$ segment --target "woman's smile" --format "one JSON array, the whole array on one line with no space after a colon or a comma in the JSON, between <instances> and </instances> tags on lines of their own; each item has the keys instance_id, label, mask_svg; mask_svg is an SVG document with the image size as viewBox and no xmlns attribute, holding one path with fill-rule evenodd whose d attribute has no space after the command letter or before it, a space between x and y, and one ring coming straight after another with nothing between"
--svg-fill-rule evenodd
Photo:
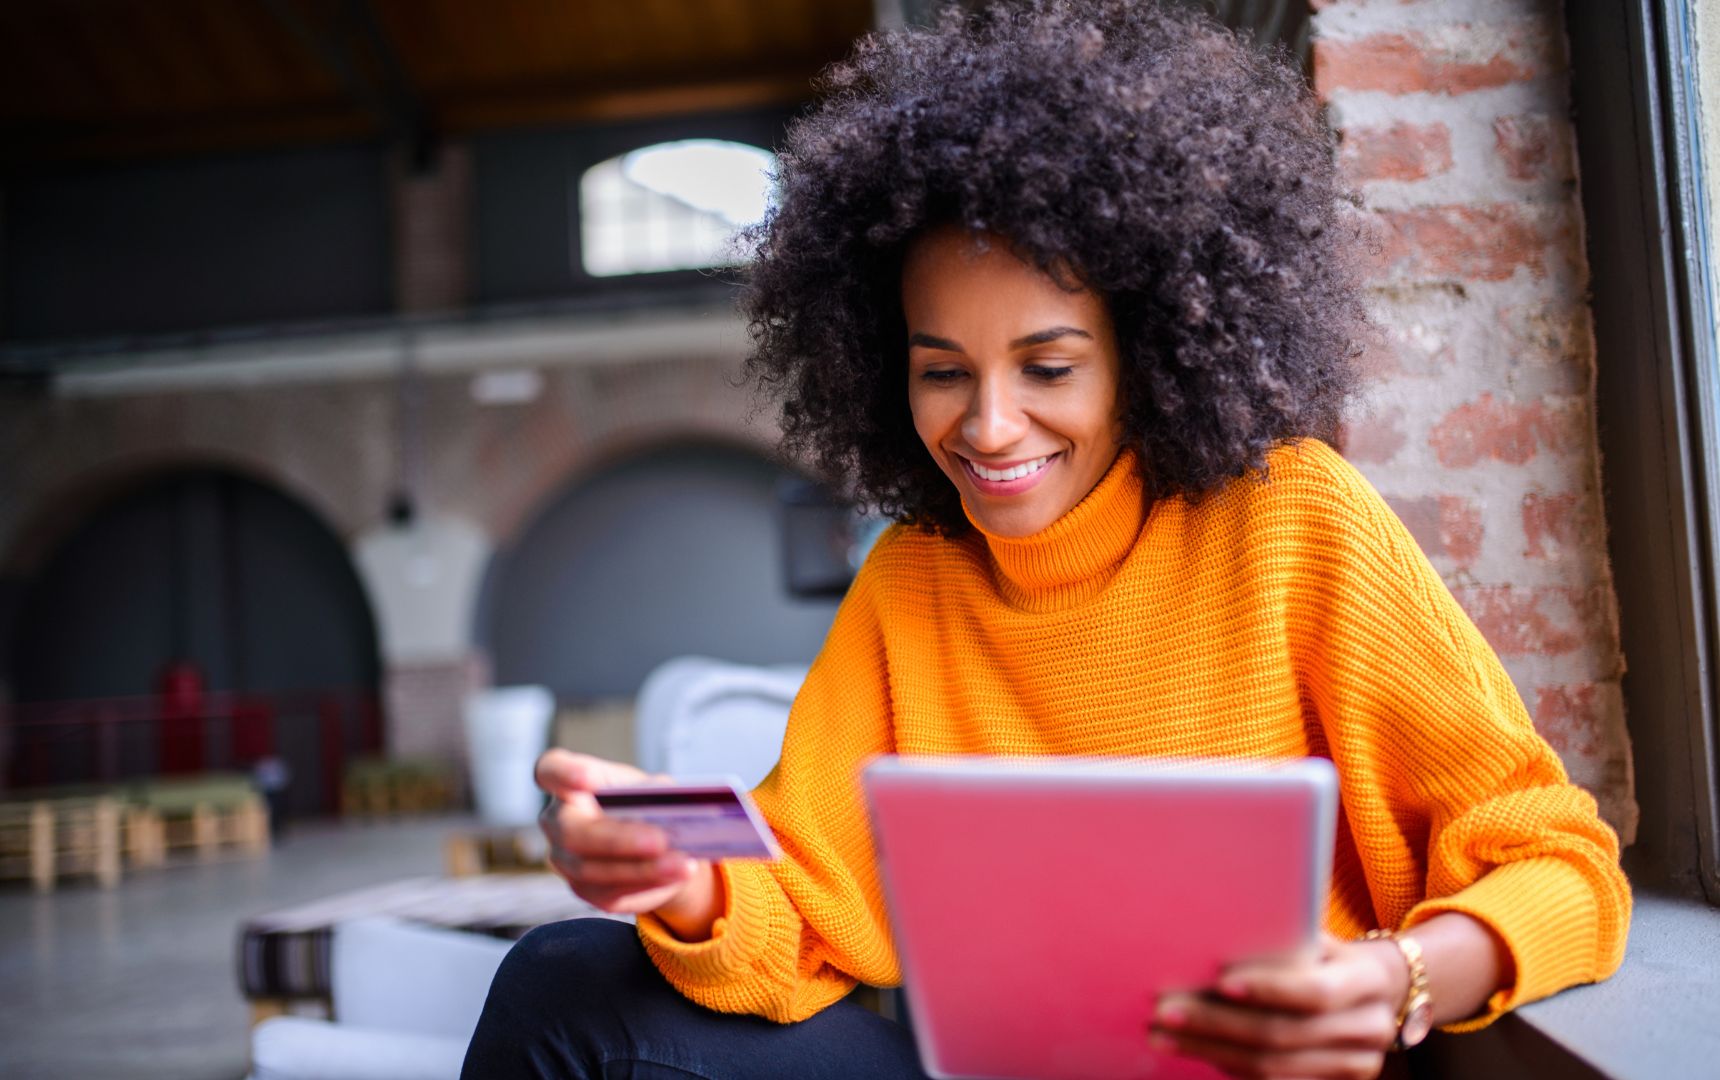
<instances>
[{"instance_id":1,"label":"woman's smile","mask_svg":"<svg viewBox=\"0 0 1720 1080\"><path fill-rule=\"evenodd\" d=\"M994 495L1012 495L1028 491L1042 479L1048 466L1061 456L1058 452L1023 462L991 466L957 455L968 468L970 477L982 493Z\"/></svg>"}]
</instances>

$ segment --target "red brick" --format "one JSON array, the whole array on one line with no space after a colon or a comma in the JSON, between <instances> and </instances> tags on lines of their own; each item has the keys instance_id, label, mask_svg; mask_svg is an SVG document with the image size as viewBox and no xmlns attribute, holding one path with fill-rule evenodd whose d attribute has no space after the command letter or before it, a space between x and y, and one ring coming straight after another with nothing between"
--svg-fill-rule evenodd
<instances>
[{"instance_id":1,"label":"red brick","mask_svg":"<svg viewBox=\"0 0 1720 1080\"><path fill-rule=\"evenodd\" d=\"M1521 511L1526 544L1523 554L1527 558L1547 560L1557 555L1562 548L1569 548L1589 540L1599 544L1603 538L1599 536L1585 537L1590 523L1582 498L1574 494L1547 495L1533 492L1523 495Z\"/></svg>"},{"instance_id":2,"label":"red brick","mask_svg":"<svg viewBox=\"0 0 1720 1080\"><path fill-rule=\"evenodd\" d=\"M1409 499L1387 498L1388 502L1428 557L1449 559L1459 569L1469 567L1479 555L1484 532L1480 509L1473 501L1455 496L1439 496Z\"/></svg>"},{"instance_id":3,"label":"red brick","mask_svg":"<svg viewBox=\"0 0 1720 1080\"><path fill-rule=\"evenodd\" d=\"M1381 180L1416 180L1446 172L1453 166L1449 128L1443 123L1418 125L1401 122L1386 128L1350 128L1342 131L1338 161L1350 179L1357 182Z\"/></svg>"},{"instance_id":4,"label":"red brick","mask_svg":"<svg viewBox=\"0 0 1720 1080\"><path fill-rule=\"evenodd\" d=\"M1529 181L1541 179L1564 180L1573 177L1569 149L1570 127L1568 121L1542 114L1500 116L1494 123L1496 152L1508 176L1516 180Z\"/></svg>"},{"instance_id":5,"label":"red brick","mask_svg":"<svg viewBox=\"0 0 1720 1080\"><path fill-rule=\"evenodd\" d=\"M1432 31L1376 34L1356 39L1314 39L1314 86L1323 97L1336 90L1381 91L1392 93L1432 92L1453 95L1529 80L1556 71L1560 65L1560 51L1547 26L1537 21L1509 24L1459 24Z\"/></svg>"},{"instance_id":6,"label":"red brick","mask_svg":"<svg viewBox=\"0 0 1720 1080\"><path fill-rule=\"evenodd\" d=\"M1440 522L1439 537L1447 555L1459 566L1468 566L1479 556L1484 533L1480 509L1473 501L1453 496L1439 496Z\"/></svg>"},{"instance_id":7,"label":"red brick","mask_svg":"<svg viewBox=\"0 0 1720 1080\"><path fill-rule=\"evenodd\" d=\"M1470 586L1453 589L1453 593L1491 646L1502 656L1559 656L1574 653L1589 643L1616 650L1616 639L1611 639L1605 587L1583 588L1559 586L1529 587L1505 586Z\"/></svg>"},{"instance_id":8,"label":"red brick","mask_svg":"<svg viewBox=\"0 0 1720 1080\"><path fill-rule=\"evenodd\" d=\"M1557 753L1591 757L1601 749L1602 717L1597 685L1590 683L1570 686L1537 687L1533 724Z\"/></svg>"},{"instance_id":9,"label":"red brick","mask_svg":"<svg viewBox=\"0 0 1720 1080\"><path fill-rule=\"evenodd\" d=\"M1550 253L1568 242L1562 230L1550 229L1533 209L1511 204L1488 204L1471 206L1459 205L1376 212L1378 230L1372 234L1379 242L1371 269L1377 277L1498 281L1509 280L1519 269L1527 269L1534 278L1546 277Z\"/></svg>"},{"instance_id":10,"label":"red brick","mask_svg":"<svg viewBox=\"0 0 1720 1080\"><path fill-rule=\"evenodd\" d=\"M1338 433L1338 449L1351 461L1375 464L1389 463L1409 440L1403 428L1404 410L1396 407L1387 407L1345 422Z\"/></svg>"},{"instance_id":11,"label":"red brick","mask_svg":"<svg viewBox=\"0 0 1720 1080\"><path fill-rule=\"evenodd\" d=\"M1489 393L1450 411L1432 430L1428 440L1441 464L1449 468L1467 468L1489 459L1516 465L1528 463L1542 450L1565 454L1583 445L1581 403L1574 401L1550 406L1540 401L1525 403L1497 400Z\"/></svg>"}]
</instances>

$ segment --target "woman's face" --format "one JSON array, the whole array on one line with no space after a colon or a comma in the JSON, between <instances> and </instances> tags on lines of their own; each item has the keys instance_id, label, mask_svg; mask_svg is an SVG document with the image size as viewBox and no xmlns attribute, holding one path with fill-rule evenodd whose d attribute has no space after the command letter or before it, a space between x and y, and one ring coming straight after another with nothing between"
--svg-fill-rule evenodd
<instances>
[{"instance_id":1,"label":"woman's face","mask_svg":"<svg viewBox=\"0 0 1720 1080\"><path fill-rule=\"evenodd\" d=\"M1087 496L1114 461L1121 443L1120 364L1113 325L1105 303L1091 291L1068 292L1045 274L1016 258L997 237L982 252L969 232L951 227L930 231L912 245L905 260L902 284L909 348L909 402L916 431L977 522L992 535L1023 538L1049 526Z\"/></svg>"}]
</instances>

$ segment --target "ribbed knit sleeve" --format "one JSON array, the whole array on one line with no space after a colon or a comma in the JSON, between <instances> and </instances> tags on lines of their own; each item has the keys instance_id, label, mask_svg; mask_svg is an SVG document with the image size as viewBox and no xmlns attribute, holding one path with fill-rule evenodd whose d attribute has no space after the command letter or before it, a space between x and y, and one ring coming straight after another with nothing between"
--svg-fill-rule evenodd
<instances>
[{"instance_id":1,"label":"ribbed knit sleeve","mask_svg":"<svg viewBox=\"0 0 1720 1080\"><path fill-rule=\"evenodd\" d=\"M895 529L882 538L843 601L825 644L792 705L781 760L753 794L784 851L778 863L726 862L720 868L726 895L725 908L706 942L682 943L655 916L641 916L638 926L648 954L671 983L690 1000L718 1011L751 1013L784 1023L804 1019L845 996L859 979L884 986L899 982L899 969L890 937L858 772L867 759L893 749L887 674L876 587L878 555L894 541Z\"/></svg>"},{"instance_id":2,"label":"ribbed knit sleeve","mask_svg":"<svg viewBox=\"0 0 1720 1080\"><path fill-rule=\"evenodd\" d=\"M1617 836L1599 819L1592 796L1570 783L1557 756L1536 731L1500 662L1397 519L1364 479L1328 449L1312 444L1274 462L1273 483L1303 488L1292 499L1301 522L1290 627L1297 664L1338 770L1344 809L1381 926L1410 927L1442 912L1463 912L1489 926L1505 944L1514 965L1512 984L1492 997L1483 1015L1451 1026L1459 1031L1483 1026L1508 1009L1572 985L1610 976L1622 959L1630 908L1629 887L1619 868Z\"/></svg>"}]
</instances>

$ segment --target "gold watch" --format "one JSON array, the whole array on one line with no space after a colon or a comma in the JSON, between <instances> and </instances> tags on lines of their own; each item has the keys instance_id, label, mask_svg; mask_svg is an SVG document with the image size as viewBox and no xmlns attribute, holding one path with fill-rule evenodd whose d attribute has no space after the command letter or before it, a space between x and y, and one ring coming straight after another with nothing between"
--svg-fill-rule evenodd
<instances>
[{"instance_id":1,"label":"gold watch","mask_svg":"<svg viewBox=\"0 0 1720 1080\"><path fill-rule=\"evenodd\" d=\"M1390 940L1396 945L1405 960L1410 980L1408 990L1397 1017L1398 1033L1393 1049L1402 1050L1415 1046L1424 1040L1432 1029L1432 1002L1423 951L1418 941L1407 933L1383 929L1366 932L1362 940Z\"/></svg>"}]
</instances>

